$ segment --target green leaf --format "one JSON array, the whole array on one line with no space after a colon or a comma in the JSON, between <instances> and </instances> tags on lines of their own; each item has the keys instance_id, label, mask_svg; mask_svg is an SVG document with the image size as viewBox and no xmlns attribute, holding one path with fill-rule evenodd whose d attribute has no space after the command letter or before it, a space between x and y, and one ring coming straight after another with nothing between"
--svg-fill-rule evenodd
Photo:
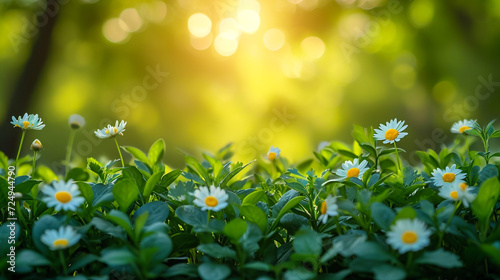
<instances>
[{"instance_id":1,"label":"green leaf","mask_svg":"<svg viewBox=\"0 0 500 280\"><path fill-rule=\"evenodd\" d=\"M137 148L130 146L121 146L122 149L133 156L135 158L144 163L149 163L149 160L145 153L140 150Z\"/></svg>"},{"instance_id":2,"label":"green leaf","mask_svg":"<svg viewBox=\"0 0 500 280\"><path fill-rule=\"evenodd\" d=\"M19 192L23 194L23 195L29 193L33 187L41 183L43 181L29 179L31 180L27 180L19 184L16 184L15 189L16 192Z\"/></svg>"},{"instance_id":3,"label":"green leaf","mask_svg":"<svg viewBox=\"0 0 500 280\"><path fill-rule=\"evenodd\" d=\"M98 161L91 157L89 158L87 158L87 168L97 174L101 179L101 180L105 179L101 176L103 176L103 168L102 164L98 162Z\"/></svg>"},{"instance_id":4,"label":"green leaf","mask_svg":"<svg viewBox=\"0 0 500 280\"><path fill-rule=\"evenodd\" d=\"M53 181L53 180L57 180L58 178L57 176L51 169L44 165L41 165L37 167L36 170L37 177L41 178L45 183L49 183Z\"/></svg>"},{"instance_id":5,"label":"green leaf","mask_svg":"<svg viewBox=\"0 0 500 280\"><path fill-rule=\"evenodd\" d=\"M306 197L303 196L298 196L291 199L286 204L280 211L276 219L271 227L271 230L273 230L278 224L281 218L290 210L294 207L301 201Z\"/></svg>"},{"instance_id":6,"label":"green leaf","mask_svg":"<svg viewBox=\"0 0 500 280\"><path fill-rule=\"evenodd\" d=\"M125 179L129 179L133 180L135 184L139 187L139 191L141 194L144 190L146 181L143 175L136 166L129 166L122 169L122 177Z\"/></svg>"},{"instance_id":7,"label":"green leaf","mask_svg":"<svg viewBox=\"0 0 500 280\"><path fill-rule=\"evenodd\" d=\"M500 137L500 130L498 130L494 132L490 137L491 138L495 138Z\"/></svg>"},{"instance_id":8,"label":"green leaf","mask_svg":"<svg viewBox=\"0 0 500 280\"><path fill-rule=\"evenodd\" d=\"M381 261L391 261L389 260L395 261L394 257L380 245L377 243L369 241L359 243L352 248L354 254L361 258L372 260Z\"/></svg>"},{"instance_id":9,"label":"green leaf","mask_svg":"<svg viewBox=\"0 0 500 280\"><path fill-rule=\"evenodd\" d=\"M404 269L386 264L382 264L374 267L373 270L375 277L376 280L401 280L406 278L406 273Z\"/></svg>"},{"instance_id":10,"label":"green leaf","mask_svg":"<svg viewBox=\"0 0 500 280\"><path fill-rule=\"evenodd\" d=\"M358 157L359 156L354 153L350 151L341 149L338 149L338 153L341 154L341 155L351 159L358 158Z\"/></svg>"},{"instance_id":11,"label":"green leaf","mask_svg":"<svg viewBox=\"0 0 500 280\"><path fill-rule=\"evenodd\" d=\"M130 264L134 262L136 258L134 254L125 247L120 247L122 248L107 248L101 251L101 256L98 260L110 266L117 266L126 265Z\"/></svg>"},{"instance_id":12,"label":"green leaf","mask_svg":"<svg viewBox=\"0 0 500 280\"><path fill-rule=\"evenodd\" d=\"M258 207L254 205L245 205L240 207L240 211L242 215L246 218L247 221L252 222L258 225L263 234L264 233L265 233L267 226L267 217L265 213Z\"/></svg>"},{"instance_id":13,"label":"green leaf","mask_svg":"<svg viewBox=\"0 0 500 280\"><path fill-rule=\"evenodd\" d=\"M215 178L215 185L218 185L220 181L223 178L220 178L221 172L223 170L223 166L222 163L209 155L204 153L203 156L212 167L213 169L213 178Z\"/></svg>"},{"instance_id":14,"label":"green leaf","mask_svg":"<svg viewBox=\"0 0 500 280\"><path fill-rule=\"evenodd\" d=\"M379 157L382 156L388 155L396 152L396 149L394 148L388 148L390 149L386 149L382 151L379 155ZM406 151L400 148L397 148L398 153L405 153Z\"/></svg>"},{"instance_id":15,"label":"green leaf","mask_svg":"<svg viewBox=\"0 0 500 280\"><path fill-rule=\"evenodd\" d=\"M147 221L145 225L151 225L155 223L163 223L168 218L169 212L169 207L167 203L160 201L153 201L142 206L137 210L135 211L134 216L134 221L138 217L143 213L148 212L148 216Z\"/></svg>"},{"instance_id":16,"label":"green leaf","mask_svg":"<svg viewBox=\"0 0 500 280\"><path fill-rule=\"evenodd\" d=\"M479 176L478 180L479 184L481 184L490 178L497 177L499 176L499 172L497 167L496 166L492 164L488 164L479 172Z\"/></svg>"},{"instance_id":17,"label":"green leaf","mask_svg":"<svg viewBox=\"0 0 500 280\"><path fill-rule=\"evenodd\" d=\"M21 230L21 229L20 225L16 222L14 222L14 227L11 226L10 222L4 222L0 227L0 240L1 240L5 241L0 243L0 254L3 256L10 252L10 247L15 245L13 244L9 244L10 239L9 238L12 229L15 233L15 239L13 239L17 242L20 236Z\"/></svg>"},{"instance_id":18,"label":"green leaf","mask_svg":"<svg viewBox=\"0 0 500 280\"><path fill-rule=\"evenodd\" d=\"M175 214L184 222L192 226L202 225L206 225L207 223L207 213L203 211L197 207L193 205L182 205L175 210Z\"/></svg>"},{"instance_id":19,"label":"green leaf","mask_svg":"<svg viewBox=\"0 0 500 280\"><path fill-rule=\"evenodd\" d=\"M154 173L147 181L143 192L143 196L145 199L145 201L149 201L149 197L154 188L158 183L163 175L163 172L156 172L158 173Z\"/></svg>"},{"instance_id":20,"label":"green leaf","mask_svg":"<svg viewBox=\"0 0 500 280\"><path fill-rule=\"evenodd\" d=\"M161 185L167 188L182 174L182 171L177 169L176 169L162 176L161 180L159 183L159 185Z\"/></svg>"},{"instance_id":21,"label":"green leaf","mask_svg":"<svg viewBox=\"0 0 500 280\"><path fill-rule=\"evenodd\" d=\"M256 190L247 195L243 200L241 204L242 206L249 205L255 205L260 201L266 202L267 204L267 195L265 191L258 189L260 190Z\"/></svg>"},{"instance_id":22,"label":"green leaf","mask_svg":"<svg viewBox=\"0 0 500 280\"><path fill-rule=\"evenodd\" d=\"M177 252L183 250L189 250L198 246L200 242L196 236L190 233L186 233L180 232L182 233L178 233L171 235L172 242L174 247L172 251Z\"/></svg>"},{"instance_id":23,"label":"green leaf","mask_svg":"<svg viewBox=\"0 0 500 280\"><path fill-rule=\"evenodd\" d=\"M173 248L173 244L170 238L166 233L160 232L154 232L153 234L149 235L142 240L140 246L141 250L148 249L154 249L149 252L148 261L152 261L156 264L161 262L169 256ZM150 264L150 268L155 266Z\"/></svg>"},{"instance_id":24,"label":"green leaf","mask_svg":"<svg viewBox=\"0 0 500 280\"><path fill-rule=\"evenodd\" d=\"M242 166L240 166L236 168L232 171L225 177L224 178L221 182L219 186L222 188L223 188L228 184L230 180L234 177L246 167L255 161L256 160L254 160Z\"/></svg>"},{"instance_id":25,"label":"green leaf","mask_svg":"<svg viewBox=\"0 0 500 280\"><path fill-rule=\"evenodd\" d=\"M198 268L199 276L204 280L223 280L227 278L231 274L231 270L228 266L221 264L212 263L208 262L209 263L202 263Z\"/></svg>"},{"instance_id":26,"label":"green leaf","mask_svg":"<svg viewBox=\"0 0 500 280\"><path fill-rule=\"evenodd\" d=\"M68 272L72 273L92 263L93 263L99 259L99 257L95 255L91 254L87 254L81 253L74 261L69 268Z\"/></svg>"},{"instance_id":27,"label":"green leaf","mask_svg":"<svg viewBox=\"0 0 500 280\"><path fill-rule=\"evenodd\" d=\"M197 176L198 174L204 180L207 185L211 185L211 181L208 173L206 169L194 158L188 155L186 155L185 158L186 165L196 172L197 172Z\"/></svg>"},{"instance_id":28,"label":"green leaf","mask_svg":"<svg viewBox=\"0 0 500 280\"><path fill-rule=\"evenodd\" d=\"M162 159L164 155L165 146L165 142L164 140L160 138L150 147L148 154L149 162L151 166L152 167L156 165L156 163L160 162Z\"/></svg>"},{"instance_id":29,"label":"green leaf","mask_svg":"<svg viewBox=\"0 0 500 280\"><path fill-rule=\"evenodd\" d=\"M307 191L305 187L301 184L297 182L286 182L286 183L290 188L295 190L303 194L307 194Z\"/></svg>"},{"instance_id":30,"label":"green leaf","mask_svg":"<svg viewBox=\"0 0 500 280\"><path fill-rule=\"evenodd\" d=\"M458 256L450 252L445 251L441 248L437 250L430 252L424 252L422 256L414 261L419 264L429 264L445 268L461 267L462 264Z\"/></svg>"},{"instance_id":31,"label":"green leaf","mask_svg":"<svg viewBox=\"0 0 500 280\"><path fill-rule=\"evenodd\" d=\"M75 181L87 181L89 178L90 177L88 173L84 169L80 168L72 168L67 174L65 178L66 181L72 179Z\"/></svg>"},{"instance_id":32,"label":"green leaf","mask_svg":"<svg viewBox=\"0 0 500 280\"><path fill-rule=\"evenodd\" d=\"M295 235L296 232L303 226L309 225L308 224L308 219L303 216L293 213L286 213L280 220L280 225L284 227L291 235Z\"/></svg>"},{"instance_id":33,"label":"green leaf","mask_svg":"<svg viewBox=\"0 0 500 280\"><path fill-rule=\"evenodd\" d=\"M139 194L138 186L130 179L121 179L116 182L112 190L113 196L117 202L121 211L126 212L130 205L135 202Z\"/></svg>"},{"instance_id":34,"label":"green leaf","mask_svg":"<svg viewBox=\"0 0 500 280\"><path fill-rule=\"evenodd\" d=\"M115 199L114 198L112 192L112 186L108 185L98 184L96 184L92 186L93 196L93 202L92 204L94 208L98 207L106 203L111 202Z\"/></svg>"},{"instance_id":35,"label":"green leaf","mask_svg":"<svg viewBox=\"0 0 500 280\"><path fill-rule=\"evenodd\" d=\"M490 217L493 212L494 208L499 196L500 190L500 183L498 178L490 178L483 183L480 188L478 194L476 198L472 204L472 210L475 215L483 225L487 225Z\"/></svg>"},{"instance_id":36,"label":"green leaf","mask_svg":"<svg viewBox=\"0 0 500 280\"><path fill-rule=\"evenodd\" d=\"M380 226L383 230L388 231L390 228L392 222L396 216L392 209L387 206L386 205L379 202L374 202L371 206L371 216L372 218L378 226Z\"/></svg>"},{"instance_id":37,"label":"green leaf","mask_svg":"<svg viewBox=\"0 0 500 280\"><path fill-rule=\"evenodd\" d=\"M210 243L206 244L202 244L197 247L197 249L205 254L215 258L231 258L236 260L236 252L228 247L224 247L216 243Z\"/></svg>"},{"instance_id":38,"label":"green leaf","mask_svg":"<svg viewBox=\"0 0 500 280\"><path fill-rule=\"evenodd\" d=\"M93 198L93 194L92 187L88 184L84 182L76 182L74 183L78 186L79 190L89 205L92 205Z\"/></svg>"},{"instance_id":39,"label":"green leaf","mask_svg":"<svg viewBox=\"0 0 500 280\"><path fill-rule=\"evenodd\" d=\"M20 251L16 257L16 266L21 267L27 267L22 269L24 271L29 268L29 271L31 271L33 266L34 267L43 266L48 266L52 264L49 260L42 255L35 251L27 249L25 249Z\"/></svg>"},{"instance_id":40,"label":"green leaf","mask_svg":"<svg viewBox=\"0 0 500 280\"><path fill-rule=\"evenodd\" d=\"M300 229L296 234L293 242L293 246L297 254L305 255L309 255L320 256L322 249L322 244L321 235L309 227L305 226Z\"/></svg>"},{"instance_id":41,"label":"green leaf","mask_svg":"<svg viewBox=\"0 0 500 280\"><path fill-rule=\"evenodd\" d=\"M396 218L392 221L394 222L401 219L412 219L416 217L416 212L411 206L407 206L399 211L396 216Z\"/></svg>"},{"instance_id":42,"label":"green leaf","mask_svg":"<svg viewBox=\"0 0 500 280\"><path fill-rule=\"evenodd\" d=\"M110 222L107 221L100 218L95 217L91 220L90 224L92 225L100 231L108 234L114 237L115 237L119 238L123 240L126 240L126 234L124 230L121 226L116 226Z\"/></svg>"},{"instance_id":43,"label":"green leaf","mask_svg":"<svg viewBox=\"0 0 500 280\"><path fill-rule=\"evenodd\" d=\"M132 229L132 225L128 216L128 215L120 211L114 209L109 212L109 214L105 217L109 220L113 222L123 228L131 238L133 236Z\"/></svg>"},{"instance_id":44,"label":"green leaf","mask_svg":"<svg viewBox=\"0 0 500 280\"><path fill-rule=\"evenodd\" d=\"M247 223L243 220L239 218L237 218L230 221L230 222L226 224L223 231L226 236L230 238L233 243L238 244L241 237L243 236L247 229ZM206 219L205 222L206 224Z\"/></svg>"}]
</instances>

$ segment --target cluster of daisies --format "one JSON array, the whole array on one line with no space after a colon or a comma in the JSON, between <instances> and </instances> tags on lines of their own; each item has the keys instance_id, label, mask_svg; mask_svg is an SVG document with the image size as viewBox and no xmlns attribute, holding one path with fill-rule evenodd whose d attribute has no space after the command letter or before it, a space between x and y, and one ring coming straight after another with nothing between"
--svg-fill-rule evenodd
<instances>
[{"instance_id":1,"label":"cluster of daisies","mask_svg":"<svg viewBox=\"0 0 500 280\"><path fill-rule=\"evenodd\" d=\"M402 254L409 251L417 251L429 245L432 231L426 227L425 223L417 219L403 219L395 222L387 233L387 243ZM454 165L443 170L438 168L432 172L433 183L440 188L439 195L445 199L462 202L466 207L474 200L475 196L464 180L466 175ZM41 189L45 196L41 199L50 207L54 207L55 211L76 211L85 201L76 185L70 179L68 182L60 181ZM212 211L216 212L222 210L228 206L228 195L225 190L213 185L209 186L202 186L194 191L194 204L204 211ZM62 226L58 229L46 230L40 240L52 250L64 249L74 245L80 240L81 236L72 226ZM394 119L384 124L380 124L379 129L375 129L374 139L387 144L395 144L409 133L403 132L407 127L404 122ZM357 178L361 180L364 174L369 168L366 160L354 159L343 163L341 168L334 173L342 179ZM338 207L335 196L329 195L318 207L319 213L318 222L326 224L329 217L339 216ZM11 124L22 129L24 134L26 130L42 130L45 125L38 116L26 113L23 117L13 118ZM103 139L112 138L118 135L123 135L127 122L123 121L116 121L114 126L110 124L94 132L97 137ZM455 133L463 133L474 126L475 120L464 120L453 124L451 131ZM79 115L72 115L69 120L70 128L79 129L85 125L85 119ZM279 148L271 146L267 154L267 158L272 161L276 160L281 152ZM31 146L41 150L42 144L37 138ZM118 151L122 157L117 143Z\"/></svg>"}]
</instances>

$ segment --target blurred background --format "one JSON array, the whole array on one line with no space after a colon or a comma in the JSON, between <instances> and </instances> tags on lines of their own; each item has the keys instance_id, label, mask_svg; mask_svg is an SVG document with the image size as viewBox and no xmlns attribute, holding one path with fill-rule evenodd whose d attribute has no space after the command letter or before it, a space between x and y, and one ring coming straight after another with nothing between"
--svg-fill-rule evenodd
<instances>
[{"instance_id":1,"label":"blurred background","mask_svg":"<svg viewBox=\"0 0 500 280\"><path fill-rule=\"evenodd\" d=\"M124 136L118 138L120 145L132 145L146 151L157 138L164 138L167 144L166 162L175 167L183 167L183 152L199 155L200 151L214 151L233 141L237 160L246 161L265 155L271 145L280 147L284 156L294 161L310 158L320 142L336 140L352 143L352 124L370 127L396 118L407 121L409 134L399 146L408 150L436 148L443 143L451 143L454 137L449 131L453 122L465 118L477 119L483 125L497 117L500 98L500 1L433 0L212 0L101 1L97 0L0 0L0 102L1 150L15 158L21 132L9 123L12 116L38 113L46 125L43 131L28 131L22 154L29 154L29 144L37 137L45 147L40 161L48 166L64 159L69 134L68 117L73 114L83 115L88 123L76 136L73 155L78 161L90 157L118 158L113 141L97 139L92 131L121 119L128 122Z\"/></svg>"}]
</instances>

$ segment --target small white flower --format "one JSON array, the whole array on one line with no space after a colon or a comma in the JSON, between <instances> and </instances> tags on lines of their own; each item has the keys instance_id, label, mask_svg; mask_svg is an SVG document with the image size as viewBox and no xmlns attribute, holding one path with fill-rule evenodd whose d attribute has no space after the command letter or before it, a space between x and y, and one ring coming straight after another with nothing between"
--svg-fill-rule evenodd
<instances>
[{"instance_id":1,"label":"small white flower","mask_svg":"<svg viewBox=\"0 0 500 280\"><path fill-rule=\"evenodd\" d=\"M43 146L40 140L36 139L32 142L32 143L30 147L30 149L37 152L43 149Z\"/></svg>"},{"instance_id":2,"label":"small white flower","mask_svg":"<svg viewBox=\"0 0 500 280\"><path fill-rule=\"evenodd\" d=\"M77 114L74 114L69 117L69 121L68 122L71 128L73 129L77 129L82 128L86 124L85 120L81 115Z\"/></svg>"},{"instance_id":3,"label":"small white flower","mask_svg":"<svg viewBox=\"0 0 500 280\"><path fill-rule=\"evenodd\" d=\"M366 167L368 163L365 159L359 165L359 160L357 158L352 161L354 162L348 161L344 162L342 165L342 169L337 169L336 174L342 178L340 179L352 178L350 177L355 177L361 180L363 176L363 174L370 168Z\"/></svg>"},{"instance_id":4,"label":"small white flower","mask_svg":"<svg viewBox=\"0 0 500 280\"><path fill-rule=\"evenodd\" d=\"M434 169L432 173L432 179L435 185L438 186L453 186L453 184L458 183L458 184L464 182L464 180L466 176L466 174L462 173L460 169L457 169L455 164L450 167L446 167L445 170L443 170L439 168Z\"/></svg>"},{"instance_id":5,"label":"small white flower","mask_svg":"<svg viewBox=\"0 0 500 280\"><path fill-rule=\"evenodd\" d=\"M203 186L194 192L195 199L194 202L198 207L201 207L201 210L207 210L218 211L224 209L228 204L227 202L228 198L228 194L222 189L213 185L210 188Z\"/></svg>"},{"instance_id":6,"label":"small white flower","mask_svg":"<svg viewBox=\"0 0 500 280\"><path fill-rule=\"evenodd\" d=\"M329 216L337 216L338 214L338 207L336 203L336 197L334 197L330 195L328 195L328 197L321 203L320 210L321 215L319 216L318 220L321 221L324 225L327 221Z\"/></svg>"},{"instance_id":7,"label":"small white flower","mask_svg":"<svg viewBox=\"0 0 500 280\"><path fill-rule=\"evenodd\" d=\"M397 121L397 119L394 119L384 125L380 123L379 129L375 129L374 139L379 140L383 140L383 144L398 142L405 136L409 133L403 132L407 127L407 125L404 125L405 121Z\"/></svg>"},{"instance_id":8,"label":"small white flower","mask_svg":"<svg viewBox=\"0 0 500 280\"><path fill-rule=\"evenodd\" d=\"M47 207L55 207L56 211L64 210L75 211L85 200L84 198L79 196L80 192L77 185L73 184L72 179L67 182L61 181L52 183L54 187L46 186L42 191L46 196L41 199L47 204Z\"/></svg>"},{"instance_id":9,"label":"small white flower","mask_svg":"<svg viewBox=\"0 0 500 280\"><path fill-rule=\"evenodd\" d=\"M319 143L317 148L317 152L321 152L322 150L330 145L330 142L326 141L323 141Z\"/></svg>"},{"instance_id":10,"label":"small white flower","mask_svg":"<svg viewBox=\"0 0 500 280\"><path fill-rule=\"evenodd\" d=\"M125 130L126 122L122 120L119 124L117 120L114 127L108 124L108 126L103 128L104 129L99 129L94 132L97 137L103 139L110 138L115 136L119 134L119 135L123 135L123 133Z\"/></svg>"},{"instance_id":11,"label":"small white flower","mask_svg":"<svg viewBox=\"0 0 500 280\"><path fill-rule=\"evenodd\" d=\"M408 219L404 219L398 220L395 224L391 226L391 230L387 234L387 242L393 249L398 250L400 254L405 253L409 251L418 251L425 247L429 245L430 241L430 236L432 232L426 228L425 224L421 221L417 219L412 220Z\"/></svg>"},{"instance_id":12,"label":"small white flower","mask_svg":"<svg viewBox=\"0 0 500 280\"><path fill-rule=\"evenodd\" d=\"M268 159L270 160L274 160L279 157L280 152L281 150L277 147L273 147L271 144L271 147L267 154Z\"/></svg>"},{"instance_id":13,"label":"small white flower","mask_svg":"<svg viewBox=\"0 0 500 280\"><path fill-rule=\"evenodd\" d=\"M462 134L466 131L470 129L474 126L475 120L469 120L465 119L454 123L451 128L451 132L453 133Z\"/></svg>"},{"instance_id":14,"label":"small white flower","mask_svg":"<svg viewBox=\"0 0 500 280\"><path fill-rule=\"evenodd\" d=\"M15 127L19 127L24 130L40 130L44 128L46 124L43 124L42 119L38 117L38 114L32 115L34 114L29 114L29 116L26 112L23 117L19 116L17 120L13 115L11 124L15 125L13 126Z\"/></svg>"},{"instance_id":15,"label":"small white flower","mask_svg":"<svg viewBox=\"0 0 500 280\"><path fill-rule=\"evenodd\" d=\"M463 203L465 207L469 207L469 203L472 203L476 197L476 194L473 194L468 186L465 182L459 183L458 182L452 185L443 186L440 190L438 194L445 199L450 200L456 201L461 200Z\"/></svg>"},{"instance_id":16,"label":"small white flower","mask_svg":"<svg viewBox=\"0 0 500 280\"><path fill-rule=\"evenodd\" d=\"M41 237L41 241L46 245L52 250L58 250L68 248L76 244L80 239L81 235L76 232L71 226L61 226L58 230L52 229L46 230Z\"/></svg>"}]
</instances>

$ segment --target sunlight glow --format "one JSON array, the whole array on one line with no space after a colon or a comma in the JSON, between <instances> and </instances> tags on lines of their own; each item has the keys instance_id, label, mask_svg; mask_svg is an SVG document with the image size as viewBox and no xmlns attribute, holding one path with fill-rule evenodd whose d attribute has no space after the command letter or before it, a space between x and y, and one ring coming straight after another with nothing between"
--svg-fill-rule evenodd
<instances>
[{"instance_id":1,"label":"sunlight glow","mask_svg":"<svg viewBox=\"0 0 500 280\"><path fill-rule=\"evenodd\" d=\"M285 36L283 32L281 30L277 29L270 29L264 34L263 38L263 42L266 48L272 51L276 51L281 49L283 46L285 42Z\"/></svg>"},{"instance_id":2,"label":"sunlight glow","mask_svg":"<svg viewBox=\"0 0 500 280\"><path fill-rule=\"evenodd\" d=\"M130 32L134 32L138 30L142 27L143 23L142 19L139 14L137 10L133 8L129 8L122 11L119 18L120 18L119 24L124 31Z\"/></svg>"},{"instance_id":3,"label":"sunlight glow","mask_svg":"<svg viewBox=\"0 0 500 280\"><path fill-rule=\"evenodd\" d=\"M216 52L223 56L229 56L233 55L236 51L238 47L238 41L235 39L231 39L227 38L221 34L220 34L215 38L214 45Z\"/></svg>"},{"instance_id":4,"label":"sunlight glow","mask_svg":"<svg viewBox=\"0 0 500 280\"><path fill-rule=\"evenodd\" d=\"M212 33L209 33L208 35L202 38L197 37L193 36L190 36L190 41L193 48L197 50L203 50L208 49L211 45L213 41L213 37L214 37Z\"/></svg>"},{"instance_id":5,"label":"sunlight glow","mask_svg":"<svg viewBox=\"0 0 500 280\"><path fill-rule=\"evenodd\" d=\"M123 30L121 26L123 25L122 21L118 18L114 18L110 19L104 23L102 28L102 32L105 38L109 41L115 43L119 43L124 41L129 37L129 33L124 30Z\"/></svg>"},{"instance_id":6,"label":"sunlight glow","mask_svg":"<svg viewBox=\"0 0 500 280\"><path fill-rule=\"evenodd\" d=\"M192 35L197 37L202 38L206 36L210 33L212 26L212 22L208 16L202 13L195 13L189 17L188 24L188 28L190 32Z\"/></svg>"},{"instance_id":7,"label":"sunlight glow","mask_svg":"<svg viewBox=\"0 0 500 280\"><path fill-rule=\"evenodd\" d=\"M260 18L259 14L255 11L247 9L239 12L238 11L237 20L240 27L240 28L243 32L251 34L256 32L258 29L260 25Z\"/></svg>"},{"instance_id":8,"label":"sunlight glow","mask_svg":"<svg viewBox=\"0 0 500 280\"><path fill-rule=\"evenodd\" d=\"M323 41L319 38L314 36L311 36L306 38L301 42L301 46L304 52L308 58L313 59L317 59L321 57L325 51L325 45Z\"/></svg>"}]
</instances>

